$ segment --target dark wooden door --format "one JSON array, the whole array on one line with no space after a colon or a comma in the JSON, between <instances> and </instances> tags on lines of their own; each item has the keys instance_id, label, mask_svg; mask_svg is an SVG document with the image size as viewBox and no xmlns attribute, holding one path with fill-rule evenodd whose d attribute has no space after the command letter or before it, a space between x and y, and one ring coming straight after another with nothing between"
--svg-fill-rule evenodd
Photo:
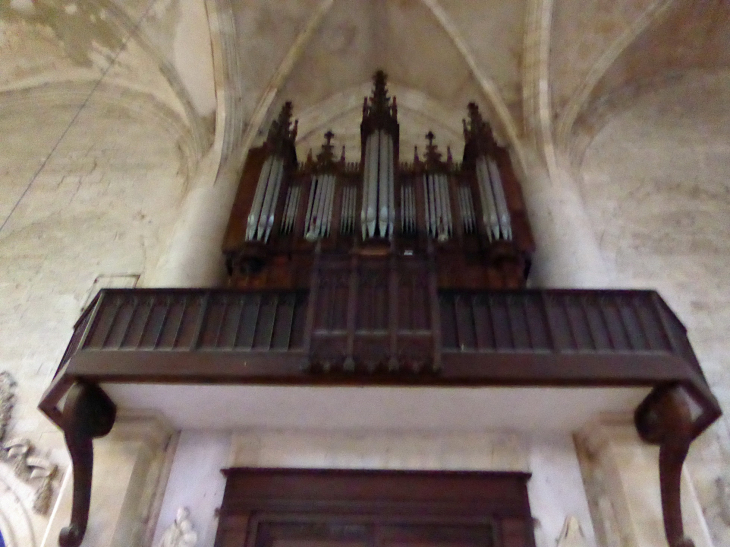
<instances>
[{"instance_id":1,"label":"dark wooden door","mask_svg":"<svg viewBox=\"0 0 730 547\"><path fill-rule=\"evenodd\" d=\"M434 472L266 469L232 469L225 472L228 478L215 547L535 547L526 486L529 475L522 473Z\"/></svg>"}]
</instances>

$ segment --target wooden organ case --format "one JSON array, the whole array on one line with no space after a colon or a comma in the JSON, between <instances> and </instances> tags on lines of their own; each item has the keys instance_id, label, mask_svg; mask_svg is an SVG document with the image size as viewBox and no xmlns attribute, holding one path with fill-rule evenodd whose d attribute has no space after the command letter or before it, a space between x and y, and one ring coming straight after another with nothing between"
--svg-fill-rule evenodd
<instances>
[{"instance_id":1,"label":"wooden organ case","mask_svg":"<svg viewBox=\"0 0 730 547\"><path fill-rule=\"evenodd\" d=\"M93 440L111 432L118 404L174 416L179 387L206 385L245 390L251 385L339 385L461 387L640 387L650 392L633 410L637 432L645 442L659 446L659 480L666 538L672 547L693 545L684 534L680 488L683 463L691 443L722 414L680 321L655 291L543 289L524 290L534 245L519 186L506 149L498 146L475 104L470 104L464 126L464 151L461 163L454 162L448 149L445 160L428 133L425 153L408 164L401 161L396 99L388 96L385 75L379 71L363 108L360 162L348 163L335 153L330 131L318 155L298 163L291 102L284 105L263 146L252 149L247 157L223 245L229 273L229 289L103 289L83 312L39 408L64 432L73 467L73 506L69 525L59 533L60 546L79 547L87 528L91 499ZM226 520L245 525L239 510L249 511L236 492L249 492L249 487L227 491L237 503L223 508L221 534L228 534ZM410 520L395 528L369 523L419 541L429 538ZM532 544L532 528L526 502L521 516L525 516L521 547ZM135 404L135 396L147 383L164 395ZM318 492L326 491L306 478L299 482ZM592 403L577 412L596 413ZM487 485L484 495L497 492ZM242 544L234 533L232 545Z\"/></svg>"},{"instance_id":2,"label":"wooden organ case","mask_svg":"<svg viewBox=\"0 0 730 547\"><path fill-rule=\"evenodd\" d=\"M223 243L230 286L242 290L277 290L302 291L302 298L315 299L316 305L310 307L312 366L353 371L357 368L399 370L405 367L416 371L437 369L441 338L440 317L459 313L438 295L457 290L524 289L534 245L521 191L507 150L496 143L489 124L483 120L476 103L468 104L468 117L463 121L465 142L462 163L455 162L449 149L444 159L429 131L422 160L415 149L413 163L400 162L399 129L396 98L388 95L386 75L381 70L374 74L372 95L364 101L361 128L361 162L346 163L344 151L337 157L329 130L320 152L299 164L295 148L297 124L292 122L292 104L287 102L270 128L265 145L249 151Z\"/></svg>"}]
</instances>

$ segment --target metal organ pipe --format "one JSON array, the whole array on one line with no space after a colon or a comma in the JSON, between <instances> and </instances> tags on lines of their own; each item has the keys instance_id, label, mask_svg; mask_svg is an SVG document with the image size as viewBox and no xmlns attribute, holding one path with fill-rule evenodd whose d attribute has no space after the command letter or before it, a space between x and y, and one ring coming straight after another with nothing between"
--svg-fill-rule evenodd
<instances>
[{"instance_id":1,"label":"metal organ pipe","mask_svg":"<svg viewBox=\"0 0 730 547\"><path fill-rule=\"evenodd\" d=\"M468 233L472 233L475 229L475 216L474 207L469 187L465 186L461 186L459 189L459 197L461 202L461 206L464 229Z\"/></svg>"},{"instance_id":2,"label":"metal organ pipe","mask_svg":"<svg viewBox=\"0 0 730 547\"><path fill-rule=\"evenodd\" d=\"M311 228L311 222L312 214L314 203L314 199L316 191L316 178L313 178L310 185L310 192L307 207L305 221L305 237L309 237L309 232Z\"/></svg>"},{"instance_id":3,"label":"metal organ pipe","mask_svg":"<svg viewBox=\"0 0 730 547\"><path fill-rule=\"evenodd\" d=\"M355 203L356 193L356 189L349 186L344 188L343 187L342 202L342 210L340 230L342 234L348 234L352 232L354 227L356 201Z\"/></svg>"},{"instance_id":4,"label":"metal organ pipe","mask_svg":"<svg viewBox=\"0 0 730 547\"><path fill-rule=\"evenodd\" d=\"M301 190L299 186L293 186L288 189L285 207L281 227L282 233L287 234L291 232L299 205L300 192Z\"/></svg>"},{"instance_id":5,"label":"metal organ pipe","mask_svg":"<svg viewBox=\"0 0 730 547\"><path fill-rule=\"evenodd\" d=\"M363 202L361 212L361 219L363 238L379 236L386 237L392 234L395 220L394 173L394 146L392 138L386 131L378 130L367 137L363 173Z\"/></svg>"},{"instance_id":6,"label":"metal organ pipe","mask_svg":"<svg viewBox=\"0 0 730 547\"><path fill-rule=\"evenodd\" d=\"M434 238L440 241L444 241L450 238L453 232L452 217L450 198L448 188L448 175L440 173L434 174L429 173L423 176L426 220L426 228L429 235Z\"/></svg>"},{"instance_id":7,"label":"metal organ pipe","mask_svg":"<svg viewBox=\"0 0 730 547\"><path fill-rule=\"evenodd\" d=\"M433 204L432 175L427 173L424 177L424 195L426 199L427 232L432 235L434 231L435 221L435 210Z\"/></svg>"},{"instance_id":8,"label":"metal organ pipe","mask_svg":"<svg viewBox=\"0 0 730 547\"><path fill-rule=\"evenodd\" d=\"M375 235L377 220L377 205L379 150L379 132L375 132L368 137L366 155L366 161L368 165L367 179L365 179L367 200L364 200L363 206L367 208L365 232L365 237L372 237Z\"/></svg>"},{"instance_id":9,"label":"metal organ pipe","mask_svg":"<svg viewBox=\"0 0 730 547\"><path fill-rule=\"evenodd\" d=\"M416 206L415 189L412 185L407 188L408 192L409 213L410 225L410 232L415 233L417 229L416 222Z\"/></svg>"},{"instance_id":10,"label":"metal organ pipe","mask_svg":"<svg viewBox=\"0 0 730 547\"><path fill-rule=\"evenodd\" d=\"M499 170L494 160L489 157L488 164L488 168L494 194L501 232L504 239L511 240L512 236L511 219Z\"/></svg>"},{"instance_id":11,"label":"metal organ pipe","mask_svg":"<svg viewBox=\"0 0 730 547\"><path fill-rule=\"evenodd\" d=\"M463 193L462 191L463 187L457 187L457 197L460 214L462 221L463 227L465 232L468 232L468 225L467 212Z\"/></svg>"},{"instance_id":12,"label":"metal organ pipe","mask_svg":"<svg viewBox=\"0 0 730 547\"><path fill-rule=\"evenodd\" d=\"M284 173L283 159L277 157L274 162L277 167L276 176L271 194L271 198L268 211L268 216L264 236L264 242L267 242L274 224L275 214Z\"/></svg>"},{"instance_id":13,"label":"metal organ pipe","mask_svg":"<svg viewBox=\"0 0 730 547\"><path fill-rule=\"evenodd\" d=\"M382 131L378 131L379 137L379 156L378 185L378 221L378 225L381 237L387 233L388 221L388 187L389 183L388 174L388 145L386 137Z\"/></svg>"},{"instance_id":14,"label":"metal organ pipe","mask_svg":"<svg viewBox=\"0 0 730 547\"><path fill-rule=\"evenodd\" d=\"M391 136L383 132L381 138L386 138L388 151L387 171L388 177L388 226L388 234L393 234L395 218L395 200L394 196L395 192L394 175L394 144Z\"/></svg>"},{"instance_id":15,"label":"metal organ pipe","mask_svg":"<svg viewBox=\"0 0 730 547\"><path fill-rule=\"evenodd\" d=\"M265 161L262 167L253 200L250 213L248 218L247 225L246 240L255 240L256 231L259 221L264 197L271 173L273 162L273 157L269 156Z\"/></svg>"},{"instance_id":16,"label":"metal organ pipe","mask_svg":"<svg viewBox=\"0 0 730 547\"><path fill-rule=\"evenodd\" d=\"M448 179L447 175L443 174L441 175L442 181L442 193L444 197L444 206L446 226L446 232L447 238L451 236L453 231L452 218L452 213L450 199Z\"/></svg>"},{"instance_id":17,"label":"metal organ pipe","mask_svg":"<svg viewBox=\"0 0 730 547\"><path fill-rule=\"evenodd\" d=\"M327 201L327 175L320 175L318 185L318 196L319 200L315 228L317 237L321 237L323 235L325 220Z\"/></svg>"},{"instance_id":18,"label":"metal organ pipe","mask_svg":"<svg viewBox=\"0 0 730 547\"><path fill-rule=\"evenodd\" d=\"M476 162L478 185L480 189L481 196L484 213L484 222L487 232L488 237L490 241L499 239L500 235L500 225L491 183L485 158L481 155Z\"/></svg>"},{"instance_id":19,"label":"metal organ pipe","mask_svg":"<svg viewBox=\"0 0 730 547\"><path fill-rule=\"evenodd\" d=\"M320 174L313 177L305 221L305 237L310 241L314 241L330 234L333 209L333 204L335 180L335 176L330 174Z\"/></svg>"},{"instance_id":20,"label":"metal organ pipe","mask_svg":"<svg viewBox=\"0 0 730 547\"><path fill-rule=\"evenodd\" d=\"M324 235L325 237L329 236L330 232L331 222L333 210L333 204L335 181L335 175L326 175L327 183L327 197L325 210L324 231Z\"/></svg>"}]
</instances>

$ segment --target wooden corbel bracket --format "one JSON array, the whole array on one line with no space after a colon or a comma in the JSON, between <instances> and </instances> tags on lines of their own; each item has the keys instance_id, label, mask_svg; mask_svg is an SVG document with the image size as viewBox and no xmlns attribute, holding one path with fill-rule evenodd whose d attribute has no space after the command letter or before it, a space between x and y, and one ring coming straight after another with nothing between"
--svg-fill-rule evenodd
<instances>
[{"instance_id":1,"label":"wooden corbel bracket","mask_svg":"<svg viewBox=\"0 0 730 547\"><path fill-rule=\"evenodd\" d=\"M638 407L635 413L635 424L640 437L647 443L659 445L659 470L662 510L666 537L670 547L694 547L693 541L684 534L680 495L680 488L682 468L691 443L714 419L701 428L697 427L700 421L707 422L705 412L699 417L693 417L690 395L686 389L679 384L657 386Z\"/></svg>"},{"instance_id":2,"label":"wooden corbel bracket","mask_svg":"<svg viewBox=\"0 0 730 547\"><path fill-rule=\"evenodd\" d=\"M78 547L81 543L87 528L90 504L93 463L93 448L92 439L104 436L111 431L116 415L116 406L98 385L77 381L69 389L60 419L66 442L72 460L73 478L73 499L70 525L62 529L59 536L59 546L64 547Z\"/></svg>"}]
</instances>

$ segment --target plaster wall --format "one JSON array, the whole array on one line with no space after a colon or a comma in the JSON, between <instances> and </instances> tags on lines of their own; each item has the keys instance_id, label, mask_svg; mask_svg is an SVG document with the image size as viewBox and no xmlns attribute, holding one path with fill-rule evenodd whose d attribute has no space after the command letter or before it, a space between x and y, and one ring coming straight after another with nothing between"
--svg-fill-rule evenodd
<instances>
[{"instance_id":1,"label":"plaster wall","mask_svg":"<svg viewBox=\"0 0 730 547\"><path fill-rule=\"evenodd\" d=\"M0 302L0 329L5 335L0 346L0 362L17 380L16 402L9 428L9 436L29 437L43 454L62 467L59 480L69 464L61 433L36 410L37 403L49 383L70 336L73 325L96 279L102 276L138 276L154 266L165 246L185 191L186 160L177 144L184 142L184 128L175 117L165 118L158 104L153 107L154 116L145 111L145 103L131 104L128 96L117 96L113 101L99 93L84 101L89 89L75 87L56 89L51 103L43 93L22 92L0 95L0 132L4 140L0 152ZM32 514L35 538L42 538L47 521L43 518Z\"/></svg>"},{"instance_id":2,"label":"plaster wall","mask_svg":"<svg viewBox=\"0 0 730 547\"><path fill-rule=\"evenodd\" d=\"M156 534L158 538L172 521L177 507L188 507L201 539L199 547L212 547L217 524L213 510L221 505L225 481L218 469L238 466L263 467L373 469L527 471L533 473L527 487L532 513L536 520L537 547L551 547L556 542L566 517L575 516L580 524L588 547L594 547L596 543L577 458L570 435L562 433L545 434L521 433L513 431L431 432L404 431L392 432L357 430L328 431L320 430L250 430L231 433L185 430L181 435L165 495Z\"/></svg>"},{"instance_id":3,"label":"plaster wall","mask_svg":"<svg viewBox=\"0 0 730 547\"><path fill-rule=\"evenodd\" d=\"M730 326L730 281L727 274L730 266L730 73L726 71L710 73L698 73L636 99L623 110L616 112L587 149L578 179L585 208L604 261L615 269L617 284L628 287L655 287L687 326L690 339L705 373L726 414L692 448L689 459L691 472L717 545L726 545L730 539L730 521L720 508L729 506L722 485L730 481L730 428L727 415L730 410L730 348L727 336Z\"/></svg>"}]
</instances>

